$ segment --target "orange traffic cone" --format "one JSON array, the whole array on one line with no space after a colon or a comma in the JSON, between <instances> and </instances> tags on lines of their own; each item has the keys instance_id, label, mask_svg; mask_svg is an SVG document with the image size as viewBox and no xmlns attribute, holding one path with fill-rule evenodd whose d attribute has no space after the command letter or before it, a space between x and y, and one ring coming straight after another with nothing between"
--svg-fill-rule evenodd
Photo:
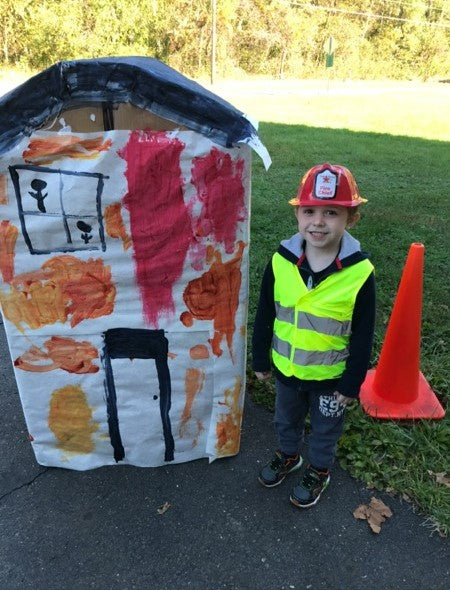
<instances>
[{"instance_id":1,"label":"orange traffic cone","mask_svg":"<svg viewBox=\"0 0 450 590\"><path fill-rule=\"evenodd\" d=\"M410 248L387 329L377 368L369 371L361 388L360 399L364 411L372 417L390 419L417 419L421 418L442 419L446 413L420 370L420 347L424 246L419 243L412 243Z\"/></svg>"}]
</instances>

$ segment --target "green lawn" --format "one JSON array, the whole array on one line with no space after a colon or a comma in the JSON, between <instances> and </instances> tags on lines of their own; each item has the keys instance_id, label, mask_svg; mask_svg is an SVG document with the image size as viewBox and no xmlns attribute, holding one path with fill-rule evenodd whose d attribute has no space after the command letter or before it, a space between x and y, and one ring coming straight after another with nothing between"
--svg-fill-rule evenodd
<instances>
[{"instance_id":1,"label":"green lawn","mask_svg":"<svg viewBox=\"0 0 450 590\"><path fill-rule=\"evenodd\" d=\"M321 109L326 101L331 105L332 96L318 97L317 105L313 105L311 96L282 96L280 101L276 94L249 96L222 93L228 100L261 120L260 134L273 159L272 167L266 172L256 155L253 164L250 272L250 334L262 272L278 242L296 231L293 211L286 201L296 193L299 178L312 165L325 161L345 165L355 174L362 195L370 200L362 209L362 218L352 232L370 254L376 269L378 294L376 336L372 362L376 364L410 244L418 241L425 245L425 261L422 320L421 369L436 395L447 410L447 416L441 421L381 421L368 417L358 405L350 408L345 432L339 447L339 462L352 474L375 488L389 490L412 502L428 516L430 526L445 535L450 532L450 490L442 473L450 474L449 455L450 433L448 411L450 396L448 265L450 212L450 170L449 117L444 121L443 114L450 103L448 92L434 96L424 117L424 93L408 92L408 100L403 105L402 122L398 93L381 104L379 96L362 95L350 100L344 96L333 96L332 109L346 123L356 122L356 129L328 127ZM248 389L253 399L269 408L273 408L273 384L257 383L248 369ZM385 133L405 128L405 119L409 121L408 135ZM423 132L424 118L428 119L429 125ZM253 103L257 112L250 112Z\"/></svg>"}]
</instances>

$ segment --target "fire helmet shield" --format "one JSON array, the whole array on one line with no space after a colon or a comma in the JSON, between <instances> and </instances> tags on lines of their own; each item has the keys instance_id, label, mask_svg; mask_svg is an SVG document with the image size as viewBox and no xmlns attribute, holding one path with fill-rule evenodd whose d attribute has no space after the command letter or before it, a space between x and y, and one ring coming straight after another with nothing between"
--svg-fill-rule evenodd
<instances>
[{"instance_id":1,"label":"fire helmet shield","mask_svg":"<svg viewBox=\"0 0 450 590\"><path fill-rule=\"evenodd\" d=\"M320 199L331 199L335 198L336 194L338 178L337 174L334 173L330 170L326 169L322 172L317 174L315 179L314 190L314 197Z\"/></svg>"}]
</instances>

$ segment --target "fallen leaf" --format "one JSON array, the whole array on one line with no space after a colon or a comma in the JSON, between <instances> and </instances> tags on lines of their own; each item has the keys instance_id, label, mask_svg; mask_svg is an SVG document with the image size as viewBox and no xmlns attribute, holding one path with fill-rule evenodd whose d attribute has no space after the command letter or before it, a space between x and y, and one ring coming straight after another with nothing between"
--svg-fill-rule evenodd
<instances>
[{"instance_id":1,"label":"fallen leaf","mask_svg":"<svg viewBox=\"0 0 450 590\"><path fill-rule=\"evenodd\" d=\"M446 473L444 472L440 473L437 473L435 474L436 478L436 482L445 485L446 487L450 487L450 478L446 476Z\"/></svg>"},{"instance_id":2,"label":"fallen leaf","mask_svg":"<svg viewBox=\"0 0 450 590\"><path fill-rule=\"evenodd\" d=\"M353 515L356 519L364 519L364 521L367 517L367 506L365 505L360 505L354 510Z\"/></svg>"},{"instance_id":3,"label":"fallen leaf","mask_svg":"<svg viewBox=\"0 0 450 590\"><path fill-rule=\"evenodd\" d=\"M369 519L368 522L369 526L374 533L379 534L381 530L381 526L374 523Z\"/></svg>"},{"instance_id":4,"label":"fallen leaf","mask_svg":"<svg viewBox=\"0 0 450 590\"><path fill-rule=\"evenodd\" d=\"M436 483L444 485L447 487L450 487L450 479L447 475L446 472L435 473L430 470L428 470L428 474L433 477L434 477Z\"/></svg>"},{"instance_id":5,"label":"fallen leaf","mask_svg":"<svg viewBox=\"0 0 450 590\"><path fill-rule=\"evenodd\" d=\"M363 519L368 521L368 524L372 531L378 535L381 530L381 525L385 520L393 515L391 509L380 500L374 497L372 497L369 504L364 504L360 505L354 510L353 515L356 519Z\"/></svg>"},{"instance_id":6,"label":"fallen leaf","mask_svg":"<svg viewBox=\"0 0 450 590\"><path fill-rule=\"evenodd\" d=\"M368 520L370 526L375 526L379 528L381 524L385 521L385 517L380 513L375 510L374 510L369 511L369 512L367 520Z\"/></svg>"},{"instance_id":7,"label":"fallen leaf","mask_svg":"<svg viewBox=\"0 0 450 590\"><path fill-rule=\"evenodd\" d=\"M380 500L372 496L369 506L387 518L391 517L393 514L390 508L386 505Z\"/></svg>"},{"instance_id":8,"label":"fallen leaf","mask_svg":"<svg viewBox=\"0 0 450 590\"><path fill-rule=\"evenodd\" d=\"M164 514L170 507L171 506L169 502L165 502L164 504L159 507L158 508L157 510L158 514Z\"/></svg>"}]
</instances>

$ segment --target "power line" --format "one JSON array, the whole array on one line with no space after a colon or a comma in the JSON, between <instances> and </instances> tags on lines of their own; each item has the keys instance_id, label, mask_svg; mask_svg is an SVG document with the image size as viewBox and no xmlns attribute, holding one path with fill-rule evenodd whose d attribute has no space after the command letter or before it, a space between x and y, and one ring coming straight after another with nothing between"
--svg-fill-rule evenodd
<instances>
[{"instance_id":1,"label":"power line","mask_svg":"<svg viewBox=\"0 0 450 590\"><path fill-rule=\"evenodd\" d=\"M426 21L406 18L396 17L365 12L346 10L333 7L328 7L309 4L304 4L296 2L290 2L290 6L296 6L302 9L318 10L354 16L359 16L363 17L383 20L396 21L419 25L431 26L443 28L450 28L450 24L446 24L439 22Z\"/></svg>"},{"instance_id":2,"label":"power line","mask_svg":"<svg viewBox=\"0 0 450 590\"><path fill-rule=\"evenodd\" d=\"M400 8L409 7L414 7L416 6L414 2L414 0L380 0L384 3L394 4ZM427 8L427 10L438 11L444 12L444 8L438 8L431 5L431 1L429 0Z\"/></svg>"}]
</instances>

